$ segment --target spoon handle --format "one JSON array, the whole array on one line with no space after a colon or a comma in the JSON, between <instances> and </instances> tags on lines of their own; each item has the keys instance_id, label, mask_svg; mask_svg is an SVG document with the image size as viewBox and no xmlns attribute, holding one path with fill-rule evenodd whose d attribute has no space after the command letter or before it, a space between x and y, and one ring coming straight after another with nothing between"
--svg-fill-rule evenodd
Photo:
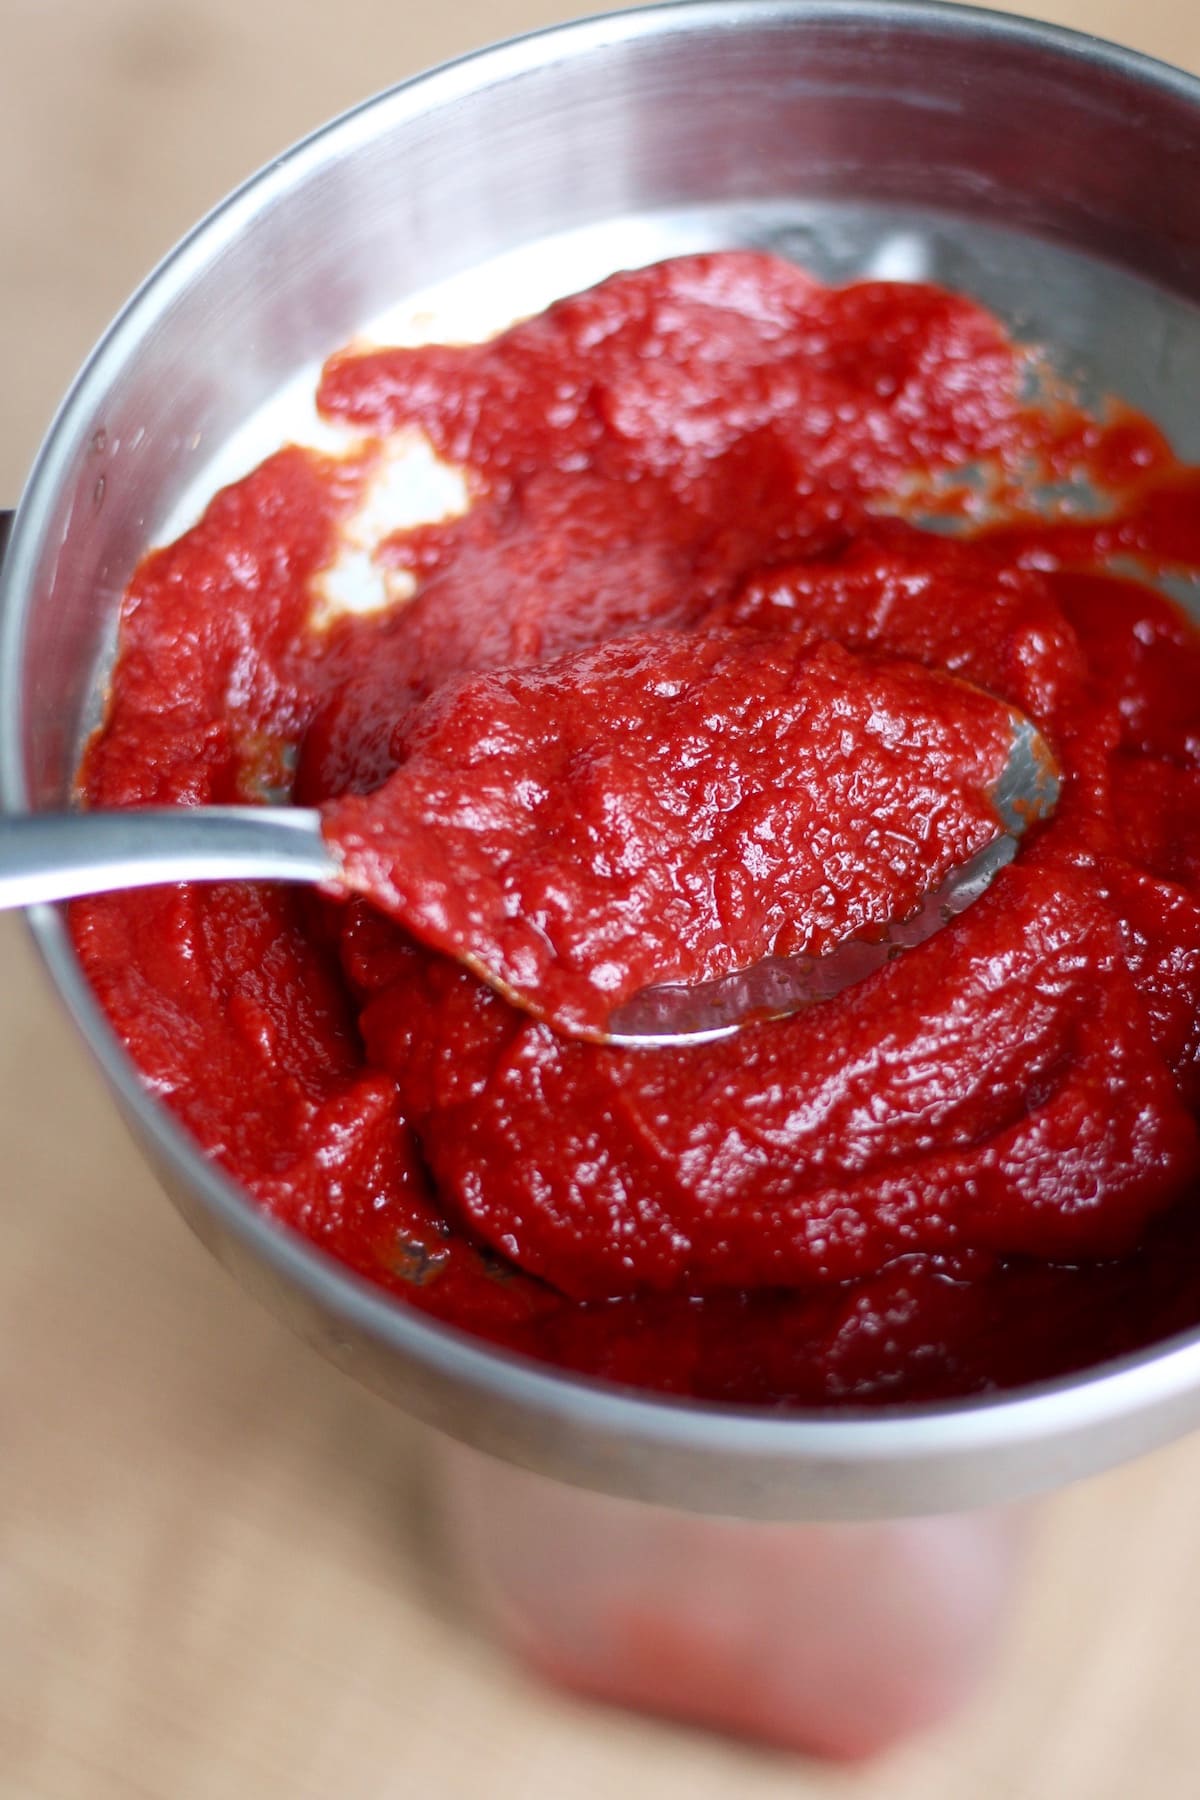
<instances>
[{"instance_id":1,"label":"spoon handle","mask_svg":"<svg viewBox=\"0 0 1200 1800\"><path fill-rule=\"evenodd\" d=\"M337 880L339 866L321 834L319 812L305 808L245 806L157 808L0 816L0 910L114 890L188 880L260 879L305 882Z\"/></svg>"}]
</instances>

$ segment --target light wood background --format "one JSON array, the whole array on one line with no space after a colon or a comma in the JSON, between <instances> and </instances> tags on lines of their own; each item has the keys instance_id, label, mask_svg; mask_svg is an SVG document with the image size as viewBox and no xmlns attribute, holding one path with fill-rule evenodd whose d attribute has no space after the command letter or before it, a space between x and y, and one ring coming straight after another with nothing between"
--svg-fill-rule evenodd
<instances>
[{"instance_id":1,"label":"light wood background","mask_svg":"<svg viewBox=\"0 0 1200 1800\"><path fill-rule=\"evenodd\" d=\"M182 1229L131 1149L45 986L18 924L0 923L0 1161L3 1177L0 1339L0 1794L27 1800L365 1800L394 1795L502 1800L841 1797L898 1800L1189 1800L1200 1792L1200 1440L1186 1443L1048 1502L997 1674L984 1695L955 1722L865 1772L830 1771L667 1726L605 1713L544 1690L488 1645L442 1559L423 1481L424 1446L410 1426L318 1361L233 1288ZM577 10L548 0L133 0L0 0L0 497L12 500L61 391L116 306L173 239L232 184L311 126L391 80L458 51ZM1200 70L1200 9L1195 0L1059 0L1044 12Z\"/></svg>"}]
</instances>

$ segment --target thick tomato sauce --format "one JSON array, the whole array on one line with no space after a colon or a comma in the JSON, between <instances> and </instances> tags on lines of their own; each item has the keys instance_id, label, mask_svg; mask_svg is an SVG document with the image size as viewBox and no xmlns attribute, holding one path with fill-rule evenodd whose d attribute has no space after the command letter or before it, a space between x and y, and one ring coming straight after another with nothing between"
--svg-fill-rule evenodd
<instances>
[{"instance_id":1,"label":"thick tomato sauce","mask_svg":"<svg viewBox=\"0 0 1200 1800\"><path fill-rule=\"evenodd\" d=\"M695 987L739 973L769 955L820 959L837 944L909 917L946 876L992 842L1002 827L997 797L1015 740L1012 710L970 684L898 659L854 654L801 632L662 631L629 636L524 669L510 668L449 682L417 710L396 771L375 791L324 803L323 831L340 858L343 882L403 924L422 943L459 959L556 1031L604 1042L622 1029L622 1008L649 987Z\"/></svg>"},{"instance_id":2,"label":"thick tomato sauce","mask_svg":"<svg viewBox=\"0 0 1200 1800\"><path fill-rule=\"evenodd\" d=\"M663 1391L774 1405L866 1403L977 1391L1084 1365L1200 1320L1200 805L1200 641L1152 578L1200 570L1200 476L1127 408L1085 413L975 304L932 287L869 282L829 291L777 259L741 253L688 258L615 278L480 346L344 351L325 366L318 405L363 434L342 460L291 447L215 498L194 530L146 558L129 586L108 714L80 772L87 803L110 806L295 796L361 847L376 796L425 782L402 844L416 875L403 926L363 901L255 885L171 888L80 902L72 920L82 962L148 1083L271 1214L393 1293L449 1322L556 1364ZM901 909L980 823L951 811L933 727L982 760L1001 702L1031 715L1061 763L1062 801L979 903L935 937L821 1007L711 1045L624 1051L562 1035L442 954L465 917L437 856L470 809L485 747L495 842L536 871L519 891L562 962L586 979L614 947L589 874L664 847L671 876L714 897L681 966L703 974L723 945L822 944L865 921L860 891ZM327 617L314 595L388 440L417 427L469 480L466 513L390 536L376 560L411 579L413 594L371 615ZM800 765L810 816L792 839L770 805L716 830L719 871L654 806L725 820L750 756L754 660L776 733L766 783ZM671 921L652 893L619 964L627 979L672 945ZM921 855L869 870L870 822L885 817ZM802 690L808 723L793 742L776 700ZM802 867L815 827L837 881Z\"/></svg>"}]
</instances>

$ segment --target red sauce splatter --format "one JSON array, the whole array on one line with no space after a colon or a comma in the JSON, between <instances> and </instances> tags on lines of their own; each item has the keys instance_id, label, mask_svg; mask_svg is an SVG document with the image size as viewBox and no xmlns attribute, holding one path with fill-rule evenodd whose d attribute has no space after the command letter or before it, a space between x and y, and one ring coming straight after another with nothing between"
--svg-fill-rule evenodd
<instances>
[{"instance_id":1,"label":"red sauce splatter","mask_svg":"<svg viewBox=\"0 0 1200 1800\"><path fill-rule=\"evenodd\" d=\"M72 914L82 962L149 1084L268 1211L408 1302L490 1339L570 1368L661 1391L768 1405L882 1403L1010 1386L1119 1353L1200 1321L1200 1133L1200 639L1152 578L1200 572L1200 477L1128 408L1093 418L1051 381L1029 399L1030 357L972 302L931 287L868 282L830 291L773 258L743 253L688 258L613 279L482 346L341 353L325 367L319 405L370 435L345 463L290 448L215 499L194 531L143 561L128 592L109 712L80 773L91 805L244 800L290 785L350 832L422 777L418 871L436 870L437 826L470 796L487 732L540 717L544 728L491 770L504 846L520 820L502 801L508 776L554 794L548 836L591 847L615 797L629 802L602 848L649 850L647 822L687 733L655 689L722 664L723 694L689 719L698 785L739 780L744 742L720 728L745 713L757 657L765 693L795 677L864 700L871 682L914 684L880 716L952 724L950 673L1034 717L1065 773L1061 806L977 905L934 938L820 1008L705 1047L625 1052L568 1038L514 1007L438 950L372 907L291 890L189 887L91 899ZM320 623L313 593L386 433L416 425L468 476L474 502L463 516L394 535L379 557L415 578L415 597L378 614ZM779 856L798 917L772 915L743 840L720 827L697 864L664 826L669 868L712 883L703 933L683 946L685 964L794 933L824 942L855 920L836 904L821 923L794 843ZM843 896L905 904L896 872L874 889L827 729L780 748L777 764L809 754L805 793L826 811ZM574 856L545 872L536 833L517 847L584 991L603 929ZM880 814L888 767L863 756L862 819ZM918 886L956 839L949 821L908 871ZM673 936L649 904L640 919L654 957ZM898 793L913 779L913 733L894 745ZM837 755L863 746L865 710L852 707ZM616 960L629 980L643 967L630 941ZM602 769L584 766L609 729ZM1076 493L1038 507L1038 488Z\"/></svg>"}]
</instances>

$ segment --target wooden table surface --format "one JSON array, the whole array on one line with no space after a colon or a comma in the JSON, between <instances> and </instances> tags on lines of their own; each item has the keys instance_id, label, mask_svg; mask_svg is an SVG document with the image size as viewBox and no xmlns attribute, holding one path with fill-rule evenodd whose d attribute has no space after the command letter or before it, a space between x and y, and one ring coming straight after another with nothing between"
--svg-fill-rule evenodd
<instances>
[{"instance_id":1,"label":"wooden table surface","mask_svg":"<svg viewBox=\"0 0 1200 1800\"><path fill-rule=\"evenodd\" d=\"M1200 1795L1200 1438L1058 1496L1042 1509L1030 1569L994 1681L967 1714L873 1768L833 1771L652 1722L606 1713L544 1690L489 1646L440 1556L420 1434L309 1353L231 1285L183 1230L130 1146L51 996L18 923L0 923L0 1168L4 1171L0 1327L0 1793L26 1800L325 1800L417 1795L514 1800L886 1795L886 1800L1166 1800ZM61 391L112 311L170 242L231 185L301 133L365 94L444 56L570 12L552 0L454 0L440 7L357 0L0 0L0 315L4 403L0 495L12 499ZM1200 6L1189 0L1060 0L1045 13L1200 70Z\"/></svg>"}]
</instances>

